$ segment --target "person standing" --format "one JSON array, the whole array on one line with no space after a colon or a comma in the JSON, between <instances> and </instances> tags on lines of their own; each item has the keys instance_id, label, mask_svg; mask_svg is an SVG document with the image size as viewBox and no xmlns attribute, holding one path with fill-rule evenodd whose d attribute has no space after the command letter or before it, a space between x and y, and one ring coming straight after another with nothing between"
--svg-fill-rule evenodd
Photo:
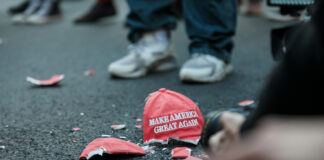
<instances>
[{"instance_id":1,"label":"person standing","mask_svg":"<svg viewBox=\"0 0 324 160\"><path fill-rule=\"evenodd\" d=\"M205 82L215 82L224 79L228 74L232 72L233 68L231 64L231 53L234 45L232 38L235 32L236 27L237 9L236 0L206 0L202 1L192 0L187 0L182 3L183 13L185 21L187 34L190 39L189 50L191 58L182 65L179 75L182 81ZM177 21L175 9L173 6L174 0L161 0L157 1L145 0L127 0L128 4L130 8L130 12L127 18L127 22L129 29L128 40L132 43L129 47L129 54L114 62L108 66L108 72L113 76L125 78L134 78L141 77L152 71L164 71L175 67L175 58L172 45L170 32L176 28L176 21Z\"/></svg>"},{"instance_id":2,"label":"person standing","mask_svg":"<svg viewBox=\"0 0 324 160\"><path fill-rule=\"evenodd\" d=\"M52 22L56 22L62 18L62 13L60 8L60 4L61 0L26 0L15 6L9 8L9 13L14 15L11 21L15 24L27 24L25 23L32 24L44 24Z\"/></svg>"}]
</instances>

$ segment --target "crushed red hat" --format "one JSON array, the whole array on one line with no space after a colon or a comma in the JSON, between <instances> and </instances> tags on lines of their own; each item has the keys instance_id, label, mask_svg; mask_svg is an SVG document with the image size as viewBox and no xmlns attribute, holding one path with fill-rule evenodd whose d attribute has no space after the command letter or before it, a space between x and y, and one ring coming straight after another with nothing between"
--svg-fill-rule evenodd
<instances>
[{"instance_id":1,"label":"crushed red hat","mask_svg":"<svg viewBox=\"0 0 324 160\"><path fill-rule=\"evenodd\" d=\"M144 155L147 153L141 147L133 143L119 139L115 138L97 138L87 145L81 154L79 158L79 160L85 160L89 159L94 156L98 155L103 156L103 154L129 154L140 155Z\"/></svg>"},{"instance_id":2,"label":"crushed red hat","mask_svg":"<svg viewBox=\"0 0 324 160\"><path fill-rule=\"evenodd\" d=\"M187 97L181 94L174 91L168 90L164 88L150 94L146 102L144 111L143 116L143 126L144 144L154 143L156 142L164 144L168 143L169 139L173 139L197 145L200 139L204 124L204 119L197 105L191 100Z\"/></svg>"}]
</instances>

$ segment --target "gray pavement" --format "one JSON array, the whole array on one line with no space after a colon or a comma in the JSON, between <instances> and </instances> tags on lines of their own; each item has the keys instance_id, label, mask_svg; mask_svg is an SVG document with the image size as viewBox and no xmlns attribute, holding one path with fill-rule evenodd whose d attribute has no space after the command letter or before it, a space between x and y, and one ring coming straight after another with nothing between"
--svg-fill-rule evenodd
<instances>
[{"instance_id":1,"label":"gray pavement","mask_svg":"<svg viewBox=\"0 0 324 160\"><path fill-rule=\"evenodd\" d=\"M200 109L204 115L213 110L233 107L237 102L247 99L256 99L271 69L275 63L271 60L269 33L271 28L280 25L260 17L258 18L239 17L237 34L235 38L236 44L233 57L235 72L222 82L210 84L184 84L179 81L178 74L178 69L170 72L150 74L146 77L132 80L111 79L106 70L108 64L126 53L126 47L128 43L125 38L128 30L123 27L123 18L127 9L124 1L118 1L118 7L121 13L118 17L112 20L106 20L96 25L73 25L72 20L87 9L94 1L78 0L71 0L63 2L64 20L58 23L39 26L22 25L18 26L12 25L10 21L10 16L6 14L7 7L20 1L17 0L0 0L0 38L4 40L0 47L0 145L4 145L6 149L0 149L0 159L77 159L83 149L88 143L104 134L119 136L126 136L129 141L136 143L142 143L142 131L133 126L139 123L134 120L142 116L145 100L148 94L161 88L165 88L180 92L199 104ZM178 29L173 32L173 39L176 49L179 68L189 56L187 49L188 40L185 34L183 22L179 22ZM33 87L24 79L28 76L44 79L59 73L65 74L66 77L58 87L45 88ZM162 147L157 147L154 154L150 153L142 157L135 157L132 159L170 159L169 152L161 152ZM127 123L127 130L112 131L109 125ZM93 76L87 77L83 75L84 71L92 68L98 72ZM202 153L201 147L190 146L193 150L193 155L196 156ZM81 131L71 132L72 127L80 127ZM169 151L175 146L168 145ZM83 117L80 113L84 113Z\"/></svg>"}]
</instances>

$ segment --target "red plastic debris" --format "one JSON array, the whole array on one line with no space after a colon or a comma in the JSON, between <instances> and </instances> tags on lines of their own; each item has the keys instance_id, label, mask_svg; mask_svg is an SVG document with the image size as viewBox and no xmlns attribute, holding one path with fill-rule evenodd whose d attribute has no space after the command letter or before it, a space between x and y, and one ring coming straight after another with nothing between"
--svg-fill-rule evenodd
<instances>
[{"instance_id":1,"label":"red plastic debris","mask_svg":"<svg viewBox=\"0 0 324 160\"><path fill-rule=\"evenodd\" d=\"M81 129L79 128L75 127L77 128L72 128L73 131L79 131Z\"/></svg>"},{"instance_id":2,"label":"red plastic debris","mask_svg":"<svg viewBox=\"0 0 324 160\"><path fill-rule=\"evenodd\" d=\"M72 140L73 144L74 143L78 142L76 140Z\"/></svg>"},{"instance_id":3,"label":"red plastic debris","mask_svg":"<svg viewBox=\"0 0 324 160\"><path fill-rule=\"evenodd\" d=\"M77 127L76 127L71 129L74 131L79 131L81 129Z\"/></svg>"},{"instance_id":4,"label":"red plastic debris","mask_svg":"<svg viewBox=\"0 0 324 160\"><path fill-rule=\"evenodd\" d=\"M142 128L142 125L136 125L135 127L139 129Z\"/></svg>"},{"instance_id":5,"label":"red plastic debris","mask_svg":"<svg viewBox=\"0 0 324 160\"><path fill-rule=\"evenodd\" d=\"M81 154L79 158L79 160L85 160L89 159L94 156L98 155L102 156L104 154L117 154L140 155L144 155L146 154L144 150L139 146L133 143L119 139L115 138L97 138L87 145Z\"/></svg>"},{"instance_id":6,"label":"red plastic debris","mask_svg":"<svg viewBox=\"0 0 324 160\"><path fill-rule=\"evenodd\" d=\"M137 122L141 122L143 120L139 118L136 119Z\"/></svg>"},{"instance_id":7,"label":"red plastic debris","mask_svg":"<svg viewBox=\"0 0 324 160\"><path fill-rule=\"evenodd\" d=\"M190 156L185 159L186 160L203 160L201 159L196 157Z\"/></svg>"},{"instance_id":8,"label":"red plastic debris","mask_svg":"<svg viewBox=\"0 0 324 160\"><path fill-rule=\"evenodd\" d=\"M91 76L94 75L96 71L94 70L87 70L87 72L86 70L84 74L87 76Z\"/></svg>"},{"instance_id":9,"label":"red plastic debris","mask_svg":"<svg viewBox=\"0 0 324 160\"><path fill-rule=\"evenodd\" d=\"M127 126L124 124L120 124L122 125L111 125L111 128L115 130L118 130L123 129Z\"/></svg>"},{"instance_id":10,"label":"red plastic debris","mask_svg":"<svg viewBox=\"0 0 324 160\"><path fill-rule=\"evenodd\" d=\"M242 101L238 103L238 105L243 107L246 106L252 105L254 102L253 100L244 100L246 101Z\"/></svg>"},{"instance_id":11,"label":"red plastic debris","mask_svg":"<svg viewBox=\"0 0 324 160\"><path fill-rule=\"evenodd\" d=\"M172 158L177 159L184 159L190 156L191 153L191 149L190 149L186 147L177 147L173 149L172 150L171 155L172 153Z\"/></svg>"},{"instance_id":12,"label":"red plastic debris","mask_svg":"<svg viewBox=\"0 0 324 160\"><path fill-rule=\"evenodd\" d=\"M31 83L35 85L44 86L49 86L54 85L58 83L64 79L64 75L62 74L60 75L55 75L50 78L51 79L45 80L38 80L36 79L31 77L27 77L26 80Z\"/></svg>"},{"instance_id":13,"label":"red plastic debris","mask_svg":"<svg viewBox=\"0 0 324 160\"><path fill-rule=\"evenodd\" d=\"M144 111L143 116L143 124L144 144L148 144L158 142L158 143L167 144L169 139L173 139L184 142L191 143L197 145L200 139L204 124L204 119L197 105L191 100L185 96L179 93L169 90L163 88L158 91L150 94L146 102Z\"/></svg>"}]
</instances>

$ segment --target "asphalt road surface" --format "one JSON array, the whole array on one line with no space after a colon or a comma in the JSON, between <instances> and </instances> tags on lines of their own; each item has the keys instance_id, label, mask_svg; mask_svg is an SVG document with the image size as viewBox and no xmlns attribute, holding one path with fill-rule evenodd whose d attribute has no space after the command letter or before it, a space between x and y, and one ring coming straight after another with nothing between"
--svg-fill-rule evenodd
<instances>
[{"instance_id":1,"label":"asphalt road surface","mask_svg":"<svg viewBox=\"0 0 324 160\"><path fill-rule=\"evenodd\" d=\"M96 25L75 25L71 22L75 17L87 10L94 1L87 1L71 0L63 2L64 19L57 23L39 26L23 25L11 25L10 16L6 13L8 7L20 1L16 0L1 0L0 11L0 146L5 146L4 150L0 148L0 159L12 160L27 159L77 159L84 148L88 143L104 134L112 135L114 137L125 136L127 140L141 145L143 141L142 130L134 127L138 123L134 119L142 117L145 100L148 94L162 88L170 89L181 93L187 96L197 103L205 116L210 111L229 108L234 106L240 101L248 99L257 100L258 95L270 72L275 63L271 58L269 34L271 28L282 24L270 21L261 17L255 18L239 16L237 33L235 37L235 48L233 54L234 73L221 82L210 84L184 84L179 81L178 74L179 67L189 58L187 47L189 41L186 36L183 22L179 22L178 29L173 32L173 41L175 45L178 63L178 69L168 72L151 74L143 78L130 80L114 79L109 76L106 69L108 64L126 54L128 43L125 38L128 30L124 27L124 16L127 11L127 7L124 1L118 1L119 15L113 19L108 19ZM44 88L34 87L24 79L28 76L44 79L48 78L55 74L65 74L65 78L59 86ZM170 145L154 147L155 153L149 153L145 156L129 158L133 159L170 159L170 151L175 145ZM114 131L109 127L113 124L127 124L127 129ZM197 156L203 152L200 146L188 146L193 149L192 155ZM90 69L97 70L94 76L84 76L84 71ZM75 127L80 127L79 131L74 132L70 130ZM161 151L164 146L169 150Z\"/></svg>"}]
</instances>

